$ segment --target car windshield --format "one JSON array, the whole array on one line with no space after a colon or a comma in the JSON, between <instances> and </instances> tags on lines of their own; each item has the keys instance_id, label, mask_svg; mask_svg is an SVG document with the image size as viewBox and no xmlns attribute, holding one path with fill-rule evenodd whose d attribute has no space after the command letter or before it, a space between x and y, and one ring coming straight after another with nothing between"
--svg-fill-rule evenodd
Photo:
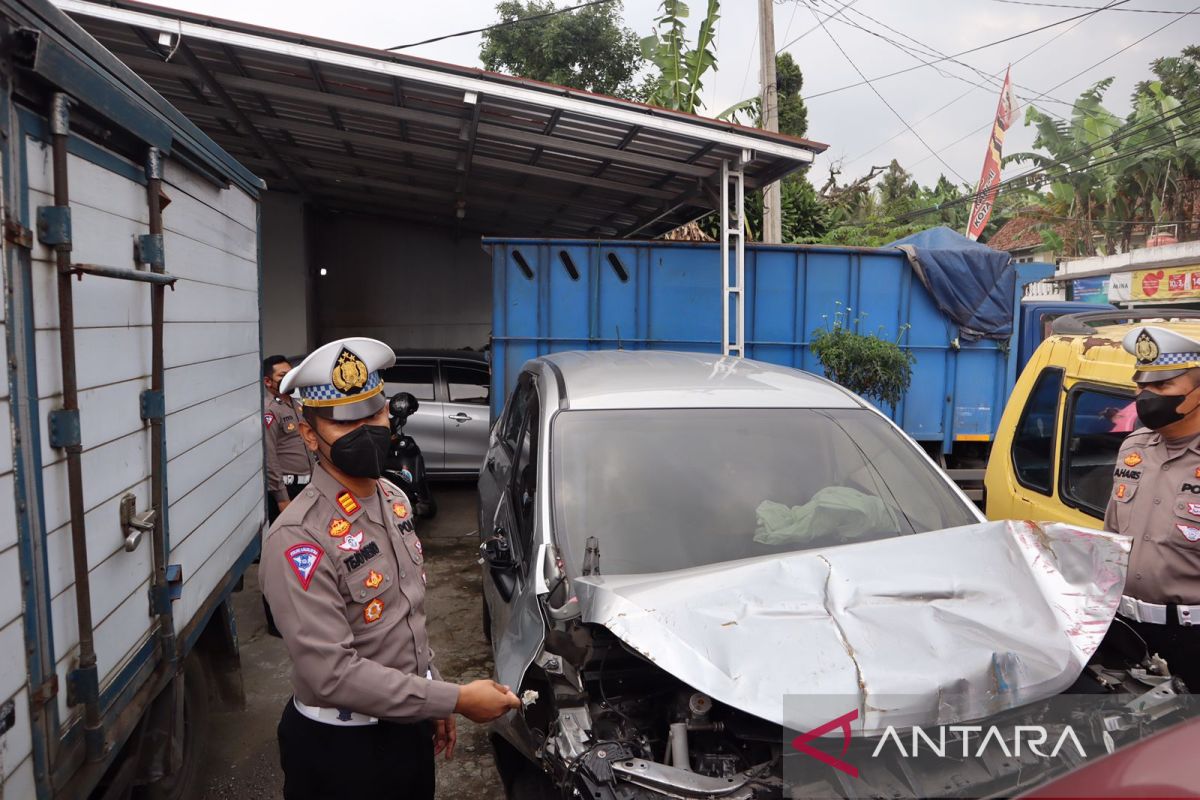
<instances>
[{"instance_id":1,"label":"car windshield","mask_svg":"<svg viewBox=\"0 0 1200 800\"><path fill-rule=\"evenodd\" d=\"M911 444L879 415L865 409L657 409L566 411L555 416L552 445L555 538L573 575L581 571L588 537L597 537L602 575L661 572L776 553L807 550L971 524L980 519Z\"/></svg>"}]
</instances>

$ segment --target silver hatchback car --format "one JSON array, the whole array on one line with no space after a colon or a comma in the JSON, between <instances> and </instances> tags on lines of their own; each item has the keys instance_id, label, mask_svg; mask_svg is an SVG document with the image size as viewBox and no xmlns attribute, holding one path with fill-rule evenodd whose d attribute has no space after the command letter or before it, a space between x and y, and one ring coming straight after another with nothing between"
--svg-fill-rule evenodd
<instances>
[{"instance_id":1,"label":"silver hatchback car","mask_svg":"<svg viewBox=\"0 0 1200 800\"><path fill-rule=\"evenodd\" d=\"M424 458L427 472L434 477L475 477L479 472L487 447L490 416L490 366L484 354L465 350L398 350L396 364L382 371L385 393L390 397L399 392L409 392L418 400L419 408L406 422L405 432L416 440Z\"/></svg>"},{"instance_id":2,"label":"silver hatchback car","mask_svg":"<svg viewBox=\"0 0 1200 800\"><path fill-rule=\"evenodd\" d=\"M910 725L979 718L1057 694L1079 679L1099 642L1079 632L1108 628L1120 593L1121 537L1033 523L989 522L903 431L859 397L816 375L753 361L689 353L594 351L552 354L527 362L492 433L479 484L485 634L491 640L497 679L519 693L524 706L493 724L497 766L510 797L750 798L791 796L783 768L787 730L807 731L847 710L820 708L821 698L864 710L855 737L892 718ZM819 761L806 759L825 771L836 796L836 773ZM890 689L901 701L880 701Z\"/></svg>"}]
</instances>

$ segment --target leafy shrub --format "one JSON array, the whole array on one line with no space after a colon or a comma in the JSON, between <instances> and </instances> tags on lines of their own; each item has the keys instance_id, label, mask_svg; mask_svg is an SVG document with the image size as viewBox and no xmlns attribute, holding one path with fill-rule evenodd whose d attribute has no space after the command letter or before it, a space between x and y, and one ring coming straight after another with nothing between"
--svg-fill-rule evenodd
<instances>
[{"instance_id":1,"label":"leafy shrub","mask_svg":"<svg viewBox=\"0 0 1200 800\"><path fill-rule=\"evenodd\" d=\"M874 399L893 408L910 386L914 356L899 346L899 341L910 326L903 325L895 342L881 337L883 330L881 325L878 333L863 334L858 331L866 314L851 318L851 308L836 311L831 324L826 315L827 325L814 331L811 346L829 379L863 397Z\"/></svg>"}]
</instances>

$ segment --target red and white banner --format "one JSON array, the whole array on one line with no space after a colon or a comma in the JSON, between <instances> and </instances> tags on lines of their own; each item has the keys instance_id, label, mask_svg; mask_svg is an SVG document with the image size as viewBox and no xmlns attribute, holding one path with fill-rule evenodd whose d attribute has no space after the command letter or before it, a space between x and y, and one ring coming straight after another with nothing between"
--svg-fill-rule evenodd
<instances>
[{"instance_id":1,"label":"red and white banner","mask_svg":"<svg viewBox=\"0 0 1200 800\"><path fill-rule=\"evenodd\" d=\"M1020 112L1013 94L1009 74L1007 70L980 179L968 223L966 237L976 241L987 225L992 211L1000 180L1002 149L1006 131L1020 119Z\"/></svg>"}]
</instances>

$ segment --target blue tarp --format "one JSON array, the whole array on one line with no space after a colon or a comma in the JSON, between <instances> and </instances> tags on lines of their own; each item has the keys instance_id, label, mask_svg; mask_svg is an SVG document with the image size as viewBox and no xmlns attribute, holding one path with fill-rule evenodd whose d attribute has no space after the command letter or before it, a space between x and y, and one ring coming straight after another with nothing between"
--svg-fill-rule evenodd
<instances>
[{"instance_id":1,"label":"blue tarp","mask_svg":"<svg viewBox=\"0 0 1200 800\"><path fill-rule=\"evenodd\" d=\"M919 232L889 244L905 251L913 268L941 311L959 326L961 337L968 341L983 338L1006 339L1013 333L1014 306L1017 275L1009 254L971 240L953 230L943 226Z\"/></svg>"}]
</instances>

